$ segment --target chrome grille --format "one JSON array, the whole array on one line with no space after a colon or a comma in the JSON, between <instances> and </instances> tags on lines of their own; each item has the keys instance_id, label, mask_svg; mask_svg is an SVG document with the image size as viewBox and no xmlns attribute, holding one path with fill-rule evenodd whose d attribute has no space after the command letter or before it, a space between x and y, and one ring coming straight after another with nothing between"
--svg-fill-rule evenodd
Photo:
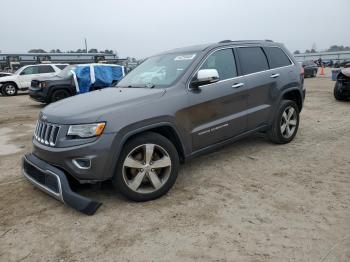
<instances>
[{"instance_id":1,"label":"chrome grille","mask_svg":"<svg viewBox=\"0 0 350 262\"><path fill-rule=\"evenodd\" d=\"M40 121L38 121L34 132L34 138L39 142L46 145L51 146L55 146L58 137L58 133L61 126L53 124Z\"/></svg>"}]
</instances>

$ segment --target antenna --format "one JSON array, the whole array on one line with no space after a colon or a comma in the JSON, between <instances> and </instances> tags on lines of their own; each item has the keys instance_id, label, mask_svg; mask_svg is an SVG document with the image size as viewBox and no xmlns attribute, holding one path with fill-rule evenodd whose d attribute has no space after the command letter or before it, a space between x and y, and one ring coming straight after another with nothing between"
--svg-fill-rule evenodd
<instances>
[{"instance_id":1,"label":"antenna","mask_svg":"<svg viewBox=\"0 0 350 262\"><path fill-rule=\"evenodd\" d=\"M87 44L87 39L85 37L85 49L86 53L88 53Z\"/></svg>"}]
</instances>

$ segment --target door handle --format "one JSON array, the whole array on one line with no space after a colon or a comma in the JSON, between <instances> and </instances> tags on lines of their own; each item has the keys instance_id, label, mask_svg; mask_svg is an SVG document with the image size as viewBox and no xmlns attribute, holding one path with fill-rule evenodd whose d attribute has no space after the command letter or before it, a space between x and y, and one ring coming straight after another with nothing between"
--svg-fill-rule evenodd
<instances>
[{"instance_id":1,"label":"door handle","mask_svg":"<svg viewBox=\"0 0 350 262\"><path fill-rule=\"evenodd\" d=\"M269 77L273 78L276 78L280 76L280 74L274 74Z\"/></svg>"},{"instance_id":2,"label":"door handle","mask_svg":"<svg viewBox=\"0 0 350 262\"><path fill-rule=\"evenodd\" d=\"M231 86L234 88L239 88L244 86L244 83L237 83Z\"/></svg>"}]
</instances>

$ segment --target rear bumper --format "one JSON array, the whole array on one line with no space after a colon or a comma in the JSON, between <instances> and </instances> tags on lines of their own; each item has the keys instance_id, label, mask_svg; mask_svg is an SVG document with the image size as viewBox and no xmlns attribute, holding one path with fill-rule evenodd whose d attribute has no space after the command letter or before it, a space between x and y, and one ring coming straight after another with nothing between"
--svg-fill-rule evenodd
<instances>
[{"instance_id":1,"label":"rear bumper","mask_svg":"<svg viewBox=\"0 0 350 262\"><path fill-rule=\"evenodd\" d=\"M23 157L22 172L25 177L35 186L53 197L58 200L82 213L89 215L93 215L101 205L102 203L94 201L90 199L80 195L72 191L69 184L68 180L66 176L62 171L38 158L32 154L28 154Z\"/></svg>"}]
</instances>

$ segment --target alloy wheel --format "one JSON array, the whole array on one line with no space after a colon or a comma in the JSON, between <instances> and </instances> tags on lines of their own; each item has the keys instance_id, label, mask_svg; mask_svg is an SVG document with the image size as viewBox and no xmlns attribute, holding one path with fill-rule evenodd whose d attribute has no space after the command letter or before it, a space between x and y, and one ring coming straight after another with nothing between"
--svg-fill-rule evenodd
<instances>
[{"instance_id":1,"label":"alloy wheel","mask_svg":"<svg viewBox=\"0 0 350 262\"><path fill-rule=\"evenodd\" d=\"M165 149L158 145L154 144L143 144L131 150L131 151L124 160L122 174L123 174L123 178L129 188L135 192L140 193L150 193L154 192L158 190L166 183L170 176L171 172L171 159L168 153Z\"/></svg>"},{"instance_id":2,"label":"alloy wheel","mask_svg":"<svg viewBox=\"0 0 350 262\"><path fill-rule=\"evenodd\" d=\"M286 107L282 115L280 126L281 133L283 137L288 139L289 138L295 133L296 130L297 120L298 122L297 113L293 106L289 106L287 107Z\"/></svg>"},{"instance_id":3,"label":"alloy wheel","mask_svg":"<svg viewBox=\"0 0 350 262\"><path fill-rule=\"evenodd\" d=\"M5 86L5 93L8 95L14 95L16 92L16 87L14 85L10 84L9 84Z\"/></svg>"}]
</instances>

